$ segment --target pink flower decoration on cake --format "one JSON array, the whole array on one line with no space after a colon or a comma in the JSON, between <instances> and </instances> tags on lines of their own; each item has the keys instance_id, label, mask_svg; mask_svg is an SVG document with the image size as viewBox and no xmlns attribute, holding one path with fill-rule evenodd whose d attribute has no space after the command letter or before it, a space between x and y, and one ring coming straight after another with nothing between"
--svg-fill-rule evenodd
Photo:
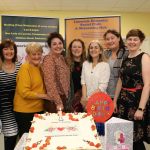
<instances>
[{"instance_id":1,"label":"pink flower decoration on cake","mask_svg":"<svg viewBox=\"0 0 150 150\"><path fill-rule=\"evenodd\" d=\"M37 147L37 143L33 143L32 146L32 148L36 148Z\"/></svg>"},{"instance_id":2,"label":"pink flower decoration on cake","mask_svg":"<svg viewBox=\"0 0 150 150\"><path fill-rule=\"evenodd\" d=\"M59 146L58 145L57 150L64 150L68 148L65 146L61 146L63 147Z\"/></svg>"},{"instance_id":3,"label":"pink flower decoration on cake","mask_svg":"<svg viewBox=\"0 0 150 150\"><path fill-rule=\"evenodd\" d=\"M96 128L96 126L94 125L91 126L92 131L94 131Z\"/></svg>"},{"instance_id":4,"label":"pink flower decoration on cake","mask_svg":"<svg viewBox=\"0 0 150 150\"><path fill-rule=\"evenodd\" d=\"M34 117L37 118L44 120L46 119L41 115L39 114L34 114Z\"/></svg>"},{"instance_id":5,"label":"pink flower decoration on cake","mask_svg":"<svg viewBox=\"0 0 150 150\"><path fill-rule=\"evenodd\" d=\"M100 143L94 144L94 142L85 140L82 141L89 143L88 144L91 146L95 146L94 147L98 148L102 145Z\"/></svg>"},{"instance_id":6,"label":"pink flower decoration on cake","mask_svg":"<svg viewBox=\"0 0 150 150\"><path fill-rule=\"evenodd\" d=\"M34 114L34 117L37 118L39 117L39 114Z\"/></svg>"},{"instance_id":7,"label":"pink flower decoration on cake","mask_svg":"<svg viewBox=\"0 0 150 150\"><path fill-rule=\"evenodd\" d=\"M25 150L31 150L32 148L28 146L27 147L26 145Z\"/></svg>"},{"instance_id":8,"label":"pink flower decoration on cake","mask_svg":"<svg viewBox=\"0 0 150 150\"><path fill-rule=\"evenodd\" d=\"M51 138L49 135L46 139L44 144L39 147L39 150L44 150L44 148L48 146L49 144L50 146L50 142Z\"/></svg>"},{"instance_id":9,"label":"pink flower decoration on cake","mask_svg":"<svg viewBox=\"0 0 150 150\"><path fill-rule=\"evenodd\" d=\"M73 118L73 115L71 114L69 114L69 120L74 121L80 121L76 118Z\"/></svg>"},{"instance_id":10,"label":"pink flower decoration on cake","mask_svg":"<svg viewBox=\"0 0 150 150\"><path fill-rule=\"evenodd\" d=\"M57 130L62 131L66 128L60 127L58 127Z\"/></svg>"},{"instance_id":11,"label":"pink flower decoration on cake","mask_svg":"<svg viewBox=\"0 0 150 150\"><path fill-rule=\"evenodd\" d=\"M29 129L29 132L33 133L35 129L36 128L32 127Z\"/></svg>"}]
</instances>

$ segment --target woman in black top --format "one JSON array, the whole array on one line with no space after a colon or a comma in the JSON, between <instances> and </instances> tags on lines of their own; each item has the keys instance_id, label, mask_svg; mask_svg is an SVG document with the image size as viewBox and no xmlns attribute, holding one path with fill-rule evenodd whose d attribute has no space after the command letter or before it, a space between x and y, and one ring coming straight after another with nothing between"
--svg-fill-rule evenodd
<instances>
[{"instance_id":1,"label":"woman in black top","mask_svg":"<svg viewBox=\"0 0 150 150\"><path fill-rule=\"evenodd\" d=\"M132 29L127 33L126 38L127 42L127 47L129 51L129 55L128 56L122 63L122 65L120 71L120 76L117 85L114 100L115 111L117 112L117 117L128 120L133 121L134 128L133 137L133 150L145 150L145 147L143 142L144 140L148 143L150 143L150 99L149 95L150 87L150 80L149 76L150 72L150 60L149 55L143 52L141 52L140 47L143 42L145 38L144 34L141 30L137 29Z\"/></svg>"},{"instance_id":2,"label":"woman in black top","mask_svg":"<svg viewBox=\"0 0 150 150\"><path fill-rule=\"evenodd\" d=\"M81 103L80 105L80 101L82 94L81 79L82 63L84 62L86 55L85 46L84 42L80 39L74 39L69 45L68 50L68 54L67 61L70 67L71 73L71 75L73 86L72 85L74 93L73 101L72 105L73 111L80 112L84 111L83 110Z\"/></svg>"}]
</instances>

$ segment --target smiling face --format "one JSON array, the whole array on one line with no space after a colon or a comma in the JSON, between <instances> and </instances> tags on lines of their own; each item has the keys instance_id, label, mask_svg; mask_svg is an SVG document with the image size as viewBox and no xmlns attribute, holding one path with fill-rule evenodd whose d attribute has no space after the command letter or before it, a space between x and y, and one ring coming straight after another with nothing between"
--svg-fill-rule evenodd
<instances>
[{"instance_id":1,"label":"smiling face","mask_svg":"<svg viewBox=\"0 0 150 150\"><path fill-rule=\"evenodd\" d=\"M113 50L118 50L119 48L119 46L120 38L115 35L111 33L107 33L105 39L106 45L108 49Z\"/></svg>"},{"instance_id":2,"label":"smiling face","mask_svg":"<svg viewBox=\"0 0 150 150\"><path fill-rule=\"evenodd\" d=\"M12 59L13 59L15 55L15 51L13 47L14 46L9 46L11 47L7 47L3 48L2 53L3 51L3 56L5 61L12 61Z\"/></svg>"},{"instance_id":3,"label":"smiling face","mask_svg":"<svg viewBox=\"0 0 150 150\"><path fill-rule=\"evenodd\" d=\"M43 50L41 45L39 43L33 42L31 43L29 43L26 48L27 55L27 59L29 63L35 66L37 66L41 63Z\"/></svg>"},{"instance_id":4,"label":"smiling face","mask_svg":"<svg viewBox=\"0 0 150 150\"><path fill-rule=\"evenodd\" d=\"M94 42L92 42L89 46L89 53L92 58L93 59L97 58L98 60L101 53L102 55L102 51L98 43Z\"/></svg>"},{"instance_id":5,"label":"smiling face","mask_svg":"<svg viewBox=\"0 0 150 150\"><path fill-rule=\"evenodd\" d=\"M38 51L34 51L36 52L30 52L32 53L28 54L28 59L29 63L35 66L38 66L40 63L42 59L42 52Z\"/></svg>"},{"instance_id":6,"label":"smiling face","mask_svg":"<svg viewBox=\"0 0 150 150\"><path fill-rule=\"evenodd\" d=\"M139 50L142 43L140 40L141 39L137 36L131 36L127 38L126 42L128 50L134 52L134 51L138 51Z\"/></svg>"},{"instance_id":7,"label":"smiling face","mask_svg":"<svg viewBox=\"0 0 150 150\"><path fill-rule=\"evenodd\" d=\"M53 38L51 42L50 48L52 51L53 52L57 54L61 54L64 48L63 46L64 46L62 41L58 38Z\"/></svg>"},{"instance_id":8,"label":"smiling face","mask_svg":"<svg viewBox=\"0 0 150 150\"><path fill-rule=\"evenodd\" d=\"M75 58L80 58L82 54L83 50L83 49L82 45L80 41L74 41L72 44L71 51L74 59Z\"/></svg>"}]
</instances>

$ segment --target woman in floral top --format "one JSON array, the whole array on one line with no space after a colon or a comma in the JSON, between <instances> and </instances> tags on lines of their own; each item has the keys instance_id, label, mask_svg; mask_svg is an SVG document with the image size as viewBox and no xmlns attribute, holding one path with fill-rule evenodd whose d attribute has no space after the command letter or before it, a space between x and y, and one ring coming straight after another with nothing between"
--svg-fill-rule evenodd
<instances>
[{"instance_id":1,"label":"woman in floral top","mask_svg":"<svg viewBox=\"0 0 150 150\"><path fill-rule=\"evenodd\" d=\"M44 78L44 80L48 96L51 101L46 101L45 103L45 107L46 111L56 113L59 109L66 111L66 102L69 95L70 83L70 70L66 63L65 59L62 54L62 53L64 49L64 41L61 35L57 33L51 33L48 37L47 41L48 47L49 45L50 50L49 54L46 56L45 57L43 61L42 67Z\"/></svg>"}]
</instances>

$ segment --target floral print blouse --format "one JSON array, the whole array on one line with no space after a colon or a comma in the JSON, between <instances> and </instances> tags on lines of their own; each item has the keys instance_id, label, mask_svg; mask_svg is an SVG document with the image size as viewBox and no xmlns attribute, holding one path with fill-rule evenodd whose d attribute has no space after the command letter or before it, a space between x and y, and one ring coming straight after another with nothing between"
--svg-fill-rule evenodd
<instances>
[{"instance_id":1,"label":"floral print blouse","mask_svg":"<svg viewBox=\"0 0 150 150\"><path fill-rule=\"evenodd\" d=\"M63 103L61 99L61 95L68 97L70 85L70 70L66 63L65 58L61 55L53 53L55 52L51 52L47 55L46 55L43 61L42 67L44 78L44 80L47 92L49 99L55 102L56 106L59 106L63 108Z\"/></svg>"}]
</instances>

